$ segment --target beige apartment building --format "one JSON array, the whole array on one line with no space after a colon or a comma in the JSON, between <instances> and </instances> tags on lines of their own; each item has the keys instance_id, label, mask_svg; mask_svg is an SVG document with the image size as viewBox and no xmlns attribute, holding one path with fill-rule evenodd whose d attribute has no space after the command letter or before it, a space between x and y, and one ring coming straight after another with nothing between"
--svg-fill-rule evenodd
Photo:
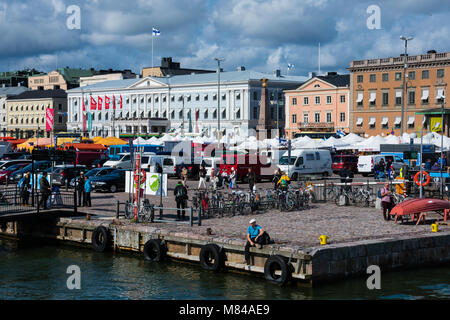
<instances>
[{"instance_id":1,"label":"beige apartment building","mask_svg":"<svg viewBox=\"0 0 450 320\"><path fill-rule=\"evenodd\" d=\"M63 90L42 90L26 91L18 95L7 98L6 105L7 131L8 135L20 138L27 138L36 137L38 133L40 137L53 137L54 133L66 131L67 115L67 93ZM46 119L47 109L53 109L53 124L49 130L46 130Z\"/></svg>"},{"instance_id":2,"label":"beige apartment building","mask_svg":"<svg viewBox=\"0 0 450 320\"><path fill-rule=\"evenodd\" d=\"M350 92L351 96L350 117L350 131L363 136L386 135L392 132L396 135L400 135L403 121L403 132L420 134L422 127L426 132L430 131L441 132L441 108L444 103L444 133L448 136L449 117L450 109L445 101L447 86L450 81L450 53L437 53L433 50L425 54L411 56L407 56L406 81L406 96L403 86L404 56L396 57L351 61L350 68ZM402 119L402 107L404 101L404 108Z\"/></svg>"},{"instance_id":3,"label":"beige apartment building","mask_svg":"<svg viewBox=\"0 0 450 320\"><path fill-rule=\"evenodd\" d=\"M28 87L32 90L56 90L60 89L67 90L72 88L79 87L80 81L80 77L87 77L95 75L96 71L92 69L87 70L81 69L74 69L66 67L67 68L59 68L44 75L29 76L28 81Z\"/></svg>"}]
</instances>

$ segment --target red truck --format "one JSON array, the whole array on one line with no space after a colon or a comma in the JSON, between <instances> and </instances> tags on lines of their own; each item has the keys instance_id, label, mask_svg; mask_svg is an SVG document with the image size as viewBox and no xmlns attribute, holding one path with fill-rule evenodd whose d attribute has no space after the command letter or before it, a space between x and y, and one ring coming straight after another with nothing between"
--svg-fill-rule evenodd
<instances>
[{"instance_id":1,"label":"red truck","mask_svg":"<svg viewBox=\"0 0 450 320\"><path fill-rule=\"evenodd\" d=\"M256 175L258 182L264 179L272 180L277 167L270 163L270 158L257 154L227 154L222 156L220 166L221 171L226 170L227 174L230 174L232 166L234 167L236 174L236 180L238 181L247 182L248 169L251 168Z\"/></svg>"}]
</instances>

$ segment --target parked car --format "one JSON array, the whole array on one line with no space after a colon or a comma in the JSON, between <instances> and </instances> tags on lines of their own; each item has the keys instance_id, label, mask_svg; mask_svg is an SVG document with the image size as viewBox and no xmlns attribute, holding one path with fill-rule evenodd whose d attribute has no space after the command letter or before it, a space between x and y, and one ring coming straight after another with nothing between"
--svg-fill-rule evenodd
<instances>
[{"instance_id":1,"label":"parked car","mask_svg":"<svg viewBox=\"0 0 450 320\"><path fill-rule=\"evenodd\" d=\"M338 173L344 168L353 172L353 173L357 173L358 171L358 156L356 155L335 155L333 158L332 167L333 173Z\"/></svg>"},{"instance_id":2,"label":"parked car","mask_svg":"<svg viewBox=\"0 0 450 320\"><path fill-rule=\"evenodd\" d=\"M399 172L401 167L405 164L404 160L399 157L400 156L394 155L365 155L363 156L359 156L358 161L358 172L364 176L368 176L369 174L373 174L373 170L376 163L380 162L382 158L386 164L388 160L392 162L392 166L396 172Z\"/></svg>"},{"instance_id":3,"label":"parked car","mask_svg":"<svg viewBox=\"0 0 450 320\"><path fill-rule=\"evenodd\" d=\"M325 177L332 175L332 162L331 155L329 150L311 149L292 150L290 160L286 152L280 159L279 164L280 169L288 173L289 169L289 178L296 180L299 176L306 175L321 175Z\"/></svg>"},{"instance_id":4,"label":"parked car","mask_svg":"<svg viewBox=\"0 0 450 320\"><path fill-rule=\"evenodd\" d=\"M0 170L5 170L8 168L17 164L21 164L26 163L24 164L29 164L33 161L29 160L20 159L16 159L14 160L9 160L1 161L0 164Z\"/></svg>"},{"instance_id":5,"label":"parked car","mask_svg":"<svg viewBox=\"0 0 450 320\"><path fill-rule=\"evenodd\" d=\"M81 171L85 171L86 170L86 166L82 165L77 165L76 167L73 165L60 165L52 168L51 172L49 172L50 180L53 185L61 186L65 186L67 181L69 181L79 175Z\"/></svg>"},{"instance_id":6,"label":"parked car","mask_svg":"<svg viewBox=\"0 0 450 320\"><path fill-rule=\"evenodd\" d=\"M176 174L176 169L177 157L165 155L151 155L147 156L143 156L142 159L142 163L141 167L145 170L147 169L151 172L156 172L156 164L159 163L163 169L163 173L168 175L169 176L175 176Z\"/></svg>"},{"instance_id":7,"label":"parked car","mask_svg":"<svg viewBox=\"0 0 450 320\"><path fill-rule=\"evenodd\" d=\"M92 186L95 191L107 191L113 193L119 191L125 191L125 174L126 170L116 170L106 175L98 176L90 178L91 180Z\"/></svg>"},{"instance_id":8,"label":"parked car","mask_svg":"<svg viewBox=\"0 0 450 320\"><path fill-rule=\"evenodd\" d=\"M130 153L120 153L119 156L120 156L119 160L110 160L106 161L103 165L105 167L110 167L120 169L132 169L133 167L133 162L132 164ZM145 153L141 156L155 155L155 153Z\"/></svg>"},{"instance_id":9,"label":"parked car","mask_svg":"<svg viewBox=\"0 0 450 320\"><path fill-rule=\"evenodd\" d=\"M93 161L90 166L92 168L99 168L103 167L104 163L105 163L109 160L111 159L108 157L107 157L103 159L98 159Z\"/></svg>"},{"instance_id":10,"label":"parked car","mask_svg":"<svg viewBox=\"0 0 450 320\"><path fill-rule=\"evenodd\" d=\"M120 169L117 169L108 167L105 167L101 168L95 168L90 170L86 172L85 173L84 175L88 177L93 177L106 175L118 170ZM77 177L75 177L70 180L69 186L73 188L75 185L75 178Z\"/></svg>"},{"instance_id":11,"label":"parked car","mask_svg":"<svg viewBox=\"0 0 450 320\"><path fill-rule=\"evenodd\" d=\"M182 163L176 166L176 176L179 178L181 178L181 172L184 166L186 166L188 173L188 178L194 179L198 179L199 178L199 174L200 164L196 163Z\"/></svg>"},{"instance_id":12,"label":"parked car","mask_svg":"<svg viewBox=\"0 0 450 320\"><path fill-rule=\"evenodd\" d=\"M19 170L14 171L10 176L9 180L12 182L16 182L16 183L22 178L24 174L28 172L32 173L32 164L29 164L23 168ZM52 162L50 161L45 160L43 161L36 161L34 164L34 171L37 173L43 172L50 168L52 166Z\"/></svg>"},{"instance_id":13,"label":"parked car","mask_svg":"<svg viewBox=\"0 0 450 320\"><path fill-rule=\"evenodd\" d=\"M226 154L221 157L220 170L226 170L228 176L231 172L231 168L233 167L236 173L236 180L240 181L247 182L248 169L251 167L256 176L258 181L263 179L267 179L272 180L276 167L271 164L270 159L266 156L258 154Z\"/></svg>"},{"instance_id":14,"label":"parked car","mask_svg":"<svg viewBox=\"0 0 450 320\"><path fill-rule=\"evenodd\" d=\"M0 171L0 183L7 183L5 182L10 180L9 179L10 176L13 172L21 169L28 165L28 163L16 163L12 165L7 167L6 169Z\"/></svg>"},{"instance_id":15,"label":"parked car","mask_svg":"<svg viewBox=\"0 0 450 320\"><path fill-rule=\"evenodd\" d=\"M7 152L9 153L4 153L1 158L3 159L1 160L10 160L19 159L25 156L30 154L23 152Z\"/></svg>"}]
</instances>

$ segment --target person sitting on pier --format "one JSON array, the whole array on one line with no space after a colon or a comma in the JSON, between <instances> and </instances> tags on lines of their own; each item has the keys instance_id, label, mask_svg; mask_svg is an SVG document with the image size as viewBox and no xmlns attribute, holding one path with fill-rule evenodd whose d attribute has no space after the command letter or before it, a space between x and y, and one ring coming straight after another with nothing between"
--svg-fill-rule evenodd
<instances>
[{"instance_id":1,"label":"person sitting on pier","mask_svg":"<svg viewBox=\"0 0 450 320\"><path fill-rule=\"evenodd\" d=\"M270 239L268 233L263 230L262 227L256 224L256 219L251 219L249 222L250 226L247 229L247 242L245 246L245 259L244 263L249 264L250 260L250 253L249 251L250 247L255 247L255 245L258 249L262 249L262 245L273 243Z\"/></svg>"}]
</instances>

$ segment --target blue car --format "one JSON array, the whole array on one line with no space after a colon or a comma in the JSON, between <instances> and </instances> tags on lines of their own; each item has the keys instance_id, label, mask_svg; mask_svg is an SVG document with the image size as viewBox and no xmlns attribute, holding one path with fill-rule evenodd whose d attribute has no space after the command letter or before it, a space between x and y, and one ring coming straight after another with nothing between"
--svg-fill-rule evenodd
<instances>
[{"instance_id":1,"label":"blue car","mask_svg":"<svg viewBox=\"0 0 450 320\"><path fill-rule=\"evenodd\" d=\"M22 177L23 177L25 173L31 173L32 171L32 164L29 164L23 168L14 172L10 174L9 180L12 182L19 182ZM34 170L36 173L40 173L45 171L51 167L52 167L52 163L53 162L44 160L45 161L38 161L34 162Z\"/></svg>"}]
</instances>

